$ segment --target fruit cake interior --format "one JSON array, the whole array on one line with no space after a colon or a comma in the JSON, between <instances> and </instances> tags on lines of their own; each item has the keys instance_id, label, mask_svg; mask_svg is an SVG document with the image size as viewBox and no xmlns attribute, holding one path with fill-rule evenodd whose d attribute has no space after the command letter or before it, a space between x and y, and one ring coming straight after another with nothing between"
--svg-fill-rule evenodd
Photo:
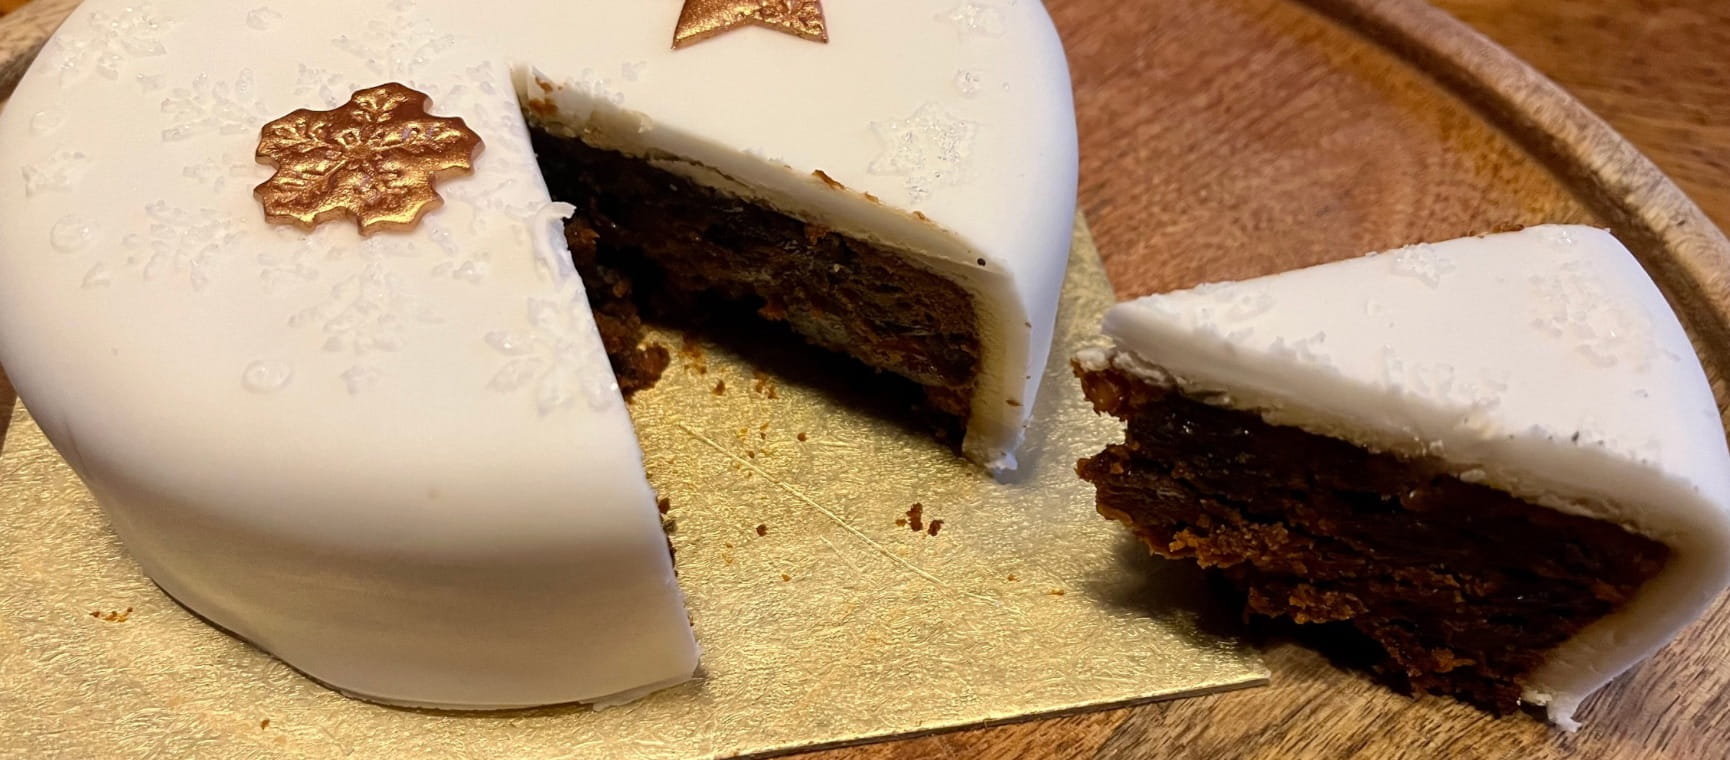
<instances>
[{"instance_id":1,"label":"fruit cake interior","mask_svg":"<svg viewBox=\"0 0 1730 760\"><path fill-rule=\"evenodd\" d=\"M1154 553L1219 569L1246 596L1246 614L1353 626L1382 648L1376 670L1389 679L1422 691L1451 695L1500 713L1519 705L1522 678L1542 662L1544 653L1619 606L1665 565L1667 547L1615 525L1530 504L1501 491L1447 474L1438 463L1375 452L1336 439L1266 422L1257 414L1215 405L1112 367L1088 371L1078 366L1086 394L1097 410L1127 422L1126 440L1079 464L1079 473L1096 486L1099 511L1126 524Z\"/></svg>"},{"instance_id":2,"label":"fruit cake interior","mask_svg":"<svg viewBox=\"0 0 1730 760\"><path fill-rule=\"evenodd\" d=\"M944 419L939 427L958 431L968 415L981 353L973 297L959 285L915 264L910 254L807 223L767 206L737 198L629 156L536 129L533 141L554 198L577 208L567 225L567 238L588 291L622 387L629 392L652 385L669 360L664 348L638 346L643 318L694 328L717 319L752 319L779 325L766 335L790 332L813 345L919 386L927 409Z\"/></svg>"}]
</instances>

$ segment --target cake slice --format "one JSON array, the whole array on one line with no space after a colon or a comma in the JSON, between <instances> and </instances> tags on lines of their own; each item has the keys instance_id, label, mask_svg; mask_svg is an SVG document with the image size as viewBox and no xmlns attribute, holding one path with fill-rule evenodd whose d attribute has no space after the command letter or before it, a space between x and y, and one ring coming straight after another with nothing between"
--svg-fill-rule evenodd
<instances>
[{"instance_id":1,"label":"cake slice","mask_svg":"<svg viewBox=\"0 0 1730 760\"><path fill-rule=\"evenodd\" d=\"M1079 474L1096 486L1099 511L1126 524L1157 554L1216 568L1246 593L1248 613L1353 627L1382 648L1380 670L1422 691L1451 695L1503 713L1525 703L1547 706L1550 719L1569 728L1581 700L1665 644L1709 605L1730 580L1730 457L1712 390L1680 324L1642 268L1610 233L1589 227L1546 226L1403 249L1243 282L1209 285L1118 305L1103 326L1116 346L1082 352L1074 365L1094 406L1127 422L1126 440L1079 464Z\"/></svg>"}]
</instances>

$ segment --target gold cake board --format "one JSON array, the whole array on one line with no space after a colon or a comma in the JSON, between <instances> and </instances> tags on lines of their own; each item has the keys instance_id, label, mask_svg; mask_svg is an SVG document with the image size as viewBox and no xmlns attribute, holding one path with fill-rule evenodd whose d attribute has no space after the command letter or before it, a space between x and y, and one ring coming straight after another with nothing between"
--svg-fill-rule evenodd
<instances>
[{"instance_id":1,"label":"gold cake board","mask_svg":"<svg viewBox=\"0 0 1730 760\"><path fill-rule=\"evenodd\" d=\"M26 757L244 757L703 758L782 753L1259 685L1268 677L1254 651L1222 634L1192 569L1147 558L1143 549L1093 510L1092 488L1072 474L1074 461L1121 437L1120 424L1092 413L1067 368L1067 357L1091 340L1113 295L1085 225L1079 222L1055 345L1018 477L999 484L921 431L837 402L833 392L764 370L713 346L681 351L678 335L660 335L678 357L663 381L632 404L651 482L670 502L671 538L704 657L698 679L628 705L599 711L577 706L474 715L388 708L343 697L193 616L148 582L112 534L97 504L19 405L0 445L0 750ZM900 523L915 502L922 504L925 532Z\"/></svg>"}]
</instances>

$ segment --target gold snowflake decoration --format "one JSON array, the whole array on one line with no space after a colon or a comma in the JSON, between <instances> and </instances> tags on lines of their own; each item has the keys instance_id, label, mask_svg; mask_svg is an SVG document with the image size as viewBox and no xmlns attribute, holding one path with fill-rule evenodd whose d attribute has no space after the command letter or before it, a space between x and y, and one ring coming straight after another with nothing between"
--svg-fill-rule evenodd
<instances>
[{"instance_id":1,"label":"gold snowflake decoration","mask_svg":"<svg viewBox=\"0 0 1730 760\"><path fill-rule=\"evenodd\" d=\"M386 230L408 230L444 202L434 188L435 180L470 173L483 141L460 119L428 115L429 96L400 84L391 83L356 92L347 104L330 111L299 110L264 126L256 156L259 162L276 168L275 175L254 190L269 222L310 230L325 222L346 217L355 219L363 236Z\"/></svg>"},{"instance_id":2,"label":"gold snowflake decoration","mask_svg":"<svg viewBox=\"0 0 1730 760\"><path fill-rule=\"evenodd\" d=\"M685 0L675 32L674 49L681 48L745 26L761 26L816 42L828 42L828 35L821 0Z\"/></svg>"}]
</instances>

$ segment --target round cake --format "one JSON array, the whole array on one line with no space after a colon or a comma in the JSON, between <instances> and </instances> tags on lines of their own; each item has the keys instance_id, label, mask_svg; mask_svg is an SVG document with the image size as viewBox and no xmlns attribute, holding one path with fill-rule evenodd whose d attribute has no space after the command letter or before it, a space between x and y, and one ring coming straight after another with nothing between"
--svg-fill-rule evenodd
<instances>
[{"instance_id":1,"label":"round cake","mask_svg":"<svg viewBox=\"0 0 1730 760\"><path fill-rule=\"evenodd\" d=\"M1011 470L1048 352L1075 208L1076 140L1069 78L1058 36L1040 3L1005 0L559 0L305 0L232 4L189 0L87 0L53 37L0 116L0 176L23 179L0 184L0 359L36 420L97 497L142 570L186 607L342 691L386 702L462 709L620 700L691 678L698 656L614 365L639 365L629 293L651 292L700 310L724 303L858 363L868 382L908 383L961 432L961 451L994 473Z\"/></svg>"}]
</instances>

